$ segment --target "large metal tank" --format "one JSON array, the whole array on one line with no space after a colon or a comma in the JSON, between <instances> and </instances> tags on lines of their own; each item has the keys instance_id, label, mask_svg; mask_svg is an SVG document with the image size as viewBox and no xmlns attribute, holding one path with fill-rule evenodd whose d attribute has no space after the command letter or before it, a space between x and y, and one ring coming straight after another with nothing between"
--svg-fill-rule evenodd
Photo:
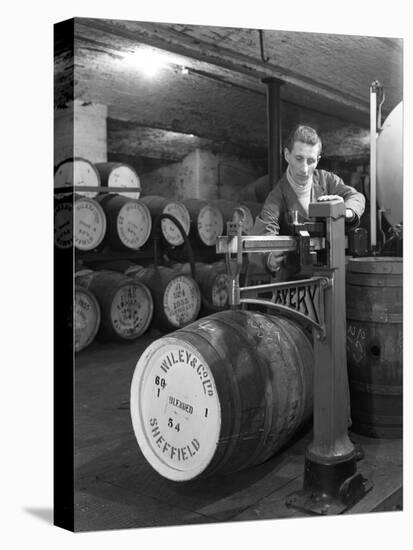
<instances>
[{"instance_id":1,"label":"large metal tank","mask_svg":"<svg viewBox=\"0 0 413 550\"><path fill-rule=\"evenodd\" d=\"M377 138L377 200L380 207L384 210L391 210L385 215L390 225L396 225L403 221L403 102L400 102L387 117Z\"/></svg>"}]
</instances>

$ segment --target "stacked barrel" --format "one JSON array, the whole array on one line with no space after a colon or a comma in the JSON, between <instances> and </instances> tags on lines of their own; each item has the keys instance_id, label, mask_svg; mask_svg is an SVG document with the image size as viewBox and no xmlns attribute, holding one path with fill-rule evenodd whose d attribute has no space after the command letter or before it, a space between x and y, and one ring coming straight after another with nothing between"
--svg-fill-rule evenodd
<instances>
[{"instance_id":1,"label":"stacked barrel","mask_svg":"<svg viewBox=\"0 0 413 550\"><path fill-rule=\"evenodd\" d=\"M221 311L228 307L228 279L225 263L215 252L216 238L225 234L228 221L240 222L243 232L248 234L261 207L256 203L190 198L179 200L141 193L140 180L135 170L129 165L113 162L92 163L86 159L77 157L63 162L55 170L55 246L62 249L74 247L82 269L76 275L74 314L75 322L75 351L85 349L95 338L101 341L121 340L130 341L142 336L151 325L165 332L178 329L195 321L198 317ZM167 252L167 260L159 262L155 255L155 237L159 251ZM192 255L188 255L188 248L192 250L196 261L191 263ZM113 260L124 257L123 261L110 261L111 256Z\"/></svg>"}]
</instances>

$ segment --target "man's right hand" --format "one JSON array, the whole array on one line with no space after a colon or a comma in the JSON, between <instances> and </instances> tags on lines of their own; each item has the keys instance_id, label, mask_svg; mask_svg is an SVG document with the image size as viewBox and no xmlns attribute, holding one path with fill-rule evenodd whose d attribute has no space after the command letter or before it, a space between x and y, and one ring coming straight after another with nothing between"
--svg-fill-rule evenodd
<instances>
[{"instance_id":1,"label":"man's right hand","mask_svg":"<svg viewBox=\"0 0 413 550\"><path fill-rule=\"evenodd\" d=\"M283 262L286 256L286 252L270 252L267 256L267 261L266 263L269 270L274 273L278 271L280 269Z\"/></svg>"}]
</instances>

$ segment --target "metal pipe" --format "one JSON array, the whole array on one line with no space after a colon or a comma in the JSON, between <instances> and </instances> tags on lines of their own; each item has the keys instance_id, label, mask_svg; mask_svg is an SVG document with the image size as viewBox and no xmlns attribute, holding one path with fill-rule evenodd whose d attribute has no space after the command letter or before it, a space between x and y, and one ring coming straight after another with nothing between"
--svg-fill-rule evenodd
<instances>
[{"instance_id":1,"label":"metal pipe","mask_svg":"<svg viewBox=\"0 0 413 550\"><path fill-rule=\"evenodd\" d=\"M278 79L270 77L262 80L267 86L267 126L268 160L269 186L269 191L277 184L281 176L281 161L282 157L281 140L281 112L280 87L284 82Z\"/></svg>"},{"instance_id":2,"label":"metal pipe","mask_svg":"<svg viewBox=\"0 0 413 550\"><path fill-rule=\"evenodd\" d=\"M376 177L377 155L376 145L377 135L377 95L376 97L377 89L379 84L378 81L374 81L370 87L370 242L371 252L374 254L377 244L377 237L376 233L377 229L376 208Z\"/></svg>"}]
</instances>

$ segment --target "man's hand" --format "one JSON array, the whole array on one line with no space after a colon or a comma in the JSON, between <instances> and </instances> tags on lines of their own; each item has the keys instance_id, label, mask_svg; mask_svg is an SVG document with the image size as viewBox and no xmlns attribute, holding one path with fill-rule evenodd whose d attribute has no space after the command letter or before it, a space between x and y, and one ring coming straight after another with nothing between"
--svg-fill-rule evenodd
<instances>
[{"instance_id":1,"label":"man's hand","mask_svg":"<svg viewBox=\"0 0 413 550\"><path fill-rule=\"evenodd\" d=\"M267 267L270 271L274 273L279 270L285 258L286 254L285 252L272 252L268 254L267 259Z\"/></svg>"},{"instance_id":2,"label":"man's hand","mask_svg":"<svg viewBox=\"0 0 413 550\"><path fill-rule=\"evenodd\" d=\"M337 195L324 195L319 197L318 197L317 201L319 202L323 202L335 200L340 200L341 202L345 202L341 196ZM346 208L345 213L346 220L350 221L354 219L355 215L355 214L352 209Z\"/></svg>"},{"instance_id":3,"label":"man's hand","mask_svg":"<svg viewBox=\"0 0 413 550\"><path fill-rule=\"evenodd\" d=\"M318 197L317 201L320 202L330 201L335 200L339 200L342 202L344 202L343 198L341 196L337 195L325 195Z\"/></svg>"}]
</instances>

